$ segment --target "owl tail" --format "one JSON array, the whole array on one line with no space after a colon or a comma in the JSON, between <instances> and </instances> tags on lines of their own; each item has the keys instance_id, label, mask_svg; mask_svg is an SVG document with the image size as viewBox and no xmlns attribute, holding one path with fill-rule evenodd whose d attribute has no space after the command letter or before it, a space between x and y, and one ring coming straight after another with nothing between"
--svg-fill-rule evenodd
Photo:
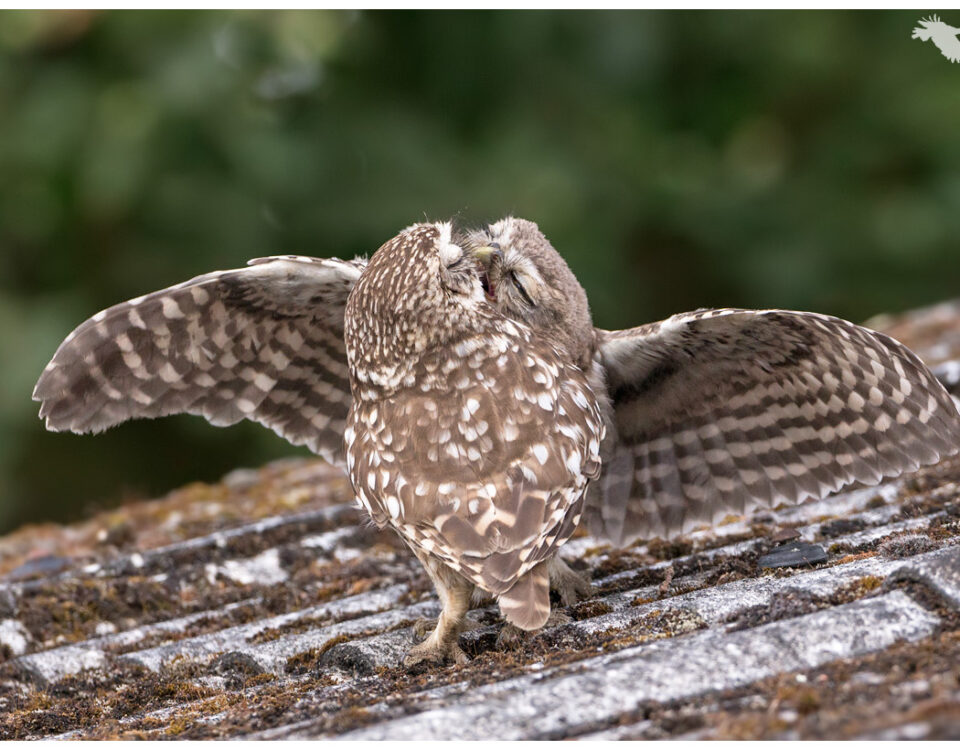
<instances>
[{"instance_id":1,"label":"owl tail","mask_svg":"<svg viewBox=\"0 0 960 750\"><path fill-rule=\"evenodd\" d=\"M497 598L502 614L508 622L524 630L531 631L543 627L550 614L549 583L548 562L544 561L526 573L509 589Z\"/></svg>"}]
</instances>

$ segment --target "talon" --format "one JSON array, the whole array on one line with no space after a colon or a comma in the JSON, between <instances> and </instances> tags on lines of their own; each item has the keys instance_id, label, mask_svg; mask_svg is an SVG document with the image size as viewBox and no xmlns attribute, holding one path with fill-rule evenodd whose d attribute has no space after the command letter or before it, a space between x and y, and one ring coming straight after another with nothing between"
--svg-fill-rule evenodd
<instances>
[{"instance_id":1,"label":"talon","mask_svg":"<svg viewBox=\"0 0 960 750\"><path fill-rule=\"evenodd\" d=\"M469 658L454 640L444 645L436 646L428 640L412 647L404 657L403 662L404 667L411 667L423 662L435 663L439 665L449 661L459 666L469 664Z\"/></svg>"},{"instance_id":2,"label":"talon","mask_svg":"<svg viewBox=\"0 0 960 750\"><path fill-rule=\"evenodd\" d=\"M455 645L449 654L449 656L457 666L464 666L469 663L470 659L462 649L457 645Z\"/></svg>"},{"instance_id":3,"label":"talon","mask_svg":"<svg viewBox=\"0 0 960 750\"><path fill-rule=\"evenodd\" d=\"M570 607L574 606L581 601L590 598L593 593L592 586L584 581L582 585L578 584L568 584L566 583L558 588L558 592L561 602L564 607Z\"/></svg>"}]
</instances>

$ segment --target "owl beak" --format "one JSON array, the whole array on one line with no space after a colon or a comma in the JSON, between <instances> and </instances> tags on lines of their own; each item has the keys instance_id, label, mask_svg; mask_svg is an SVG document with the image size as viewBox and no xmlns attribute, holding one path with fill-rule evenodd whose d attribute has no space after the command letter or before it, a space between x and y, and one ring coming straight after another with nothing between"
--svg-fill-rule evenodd
<instances>
[{"instance_id":1,"label":"owl beak","mask_svg":"<svg viewBox=\"0 0 960 750\"><path fill-rule=\"evenodd\" d=\"M491 300L495 300L495 294L496 292L495 283L492 278L491 270L497 265L501 263L503 258L500 246L496 242L489 245L474 248L472 252L477 259L480 266L480 272L481 282L487 297Z\"/></svg>"},{"instance_id":2,"label":"owl beak","mask_svg":"<svg viewBox=\"0 0 960 750\"><path fill-rule=\"evenodd\" d=\"M485 266L490 266L494 256L500 256L502 259L502 252L498 243L491 243L490 245L482 246L473 249L474 256Z\"/></svg>"}]
</instances>

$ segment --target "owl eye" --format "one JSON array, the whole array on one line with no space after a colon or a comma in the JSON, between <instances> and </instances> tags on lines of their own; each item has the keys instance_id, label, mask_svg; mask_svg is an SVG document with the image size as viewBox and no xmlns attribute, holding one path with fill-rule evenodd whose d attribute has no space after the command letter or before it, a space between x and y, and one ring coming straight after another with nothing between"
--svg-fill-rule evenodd
<instances>
[{"instance_id":1,"label":"owl eye","mask_svg":"<svg viewBox=\"0 0 960 750\"><path fill-rule=\"evenodd\" d=\"M528 293L521 282L517 273L513 271L509 271L509 278L527 304L532 307L536 306L535 302Z\"/></svg>"},{"instance_id":2,"label":"owl eye","mask_svg":"<svg viewBox=\"0 0 960 750\"><path fill-rule=\"evenodd\" d=\"M446 265L447 270L454 270L458 268L462 265L466 258L466 254L462 254Z\"/></svg>"}]
</instances>

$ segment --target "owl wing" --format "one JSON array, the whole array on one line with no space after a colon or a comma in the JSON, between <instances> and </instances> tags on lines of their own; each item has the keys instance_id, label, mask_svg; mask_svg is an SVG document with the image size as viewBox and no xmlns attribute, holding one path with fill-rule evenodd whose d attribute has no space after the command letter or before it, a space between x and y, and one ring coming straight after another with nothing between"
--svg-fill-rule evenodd
<instances>
[{"instance_id":1,"label":"owl wing","mask_svg":"<svg viewBox=\"0 0 960 750\"><path fill-rule=\"evenodd\" d=\"M42 374L32 394L50 431L98 432L132 418L151 418L178 413L199 414L216 426L231 425L244 418L260 422L294 444L304 445L330 461L341 460L344 424L351 400L343 333L344 305L366 262L287 256L251 260L247 268L211 273L106 309L80 325L65 339Z\"/></svg>"},{"instance_id":2,"label":"owl wing","mask_svg":"<svg viewBox=\"0 0 960 750\"><path fill-rule=\"evenodd\" d=\"M598 331L599 358L605 369L619 437L585 512L592 532L622 544L638 536L670 535L730 513L825 496L856 480L870 485L956 453L960 444L960 415L946 391L914 354L890 337L829 316L789 311L719 309L680 314L661 322L619 332Z\"/></svg>"},{"instance_id":3,"label":"owl wing","mask_svg":"<svg viewBox=\"0 0 960 750\"><path fill-rule=\"evenodd\" d=\"M904 343L928 366L933 374L956 400L960 398L960 300L956 299L894 315L883 314L869 320L867 326L882 332Z\"/></svg>"}]
</instances>

